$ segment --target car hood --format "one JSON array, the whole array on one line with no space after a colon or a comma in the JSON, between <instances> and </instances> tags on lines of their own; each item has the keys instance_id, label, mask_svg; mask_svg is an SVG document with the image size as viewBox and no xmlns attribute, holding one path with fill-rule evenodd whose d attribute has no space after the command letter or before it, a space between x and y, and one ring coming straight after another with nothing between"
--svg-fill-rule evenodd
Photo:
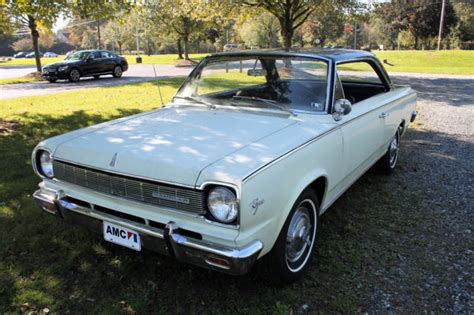
<instances>
[{"instance_id":1,"label":"car hood","mask_svg":"<svg viewBox=\"0 0 474 315\"><path fill-rule=\"evenodd\" d=\"M56 147L53 158L95 168L158 180L189 185L195 185L200 173L207 167L226 157L248 146L297 123L297 121L286 116L263 115L234 111L211 110L203 106L166 108L124 119L70 135L56 137Z\"/></svg>"}]
</instances>

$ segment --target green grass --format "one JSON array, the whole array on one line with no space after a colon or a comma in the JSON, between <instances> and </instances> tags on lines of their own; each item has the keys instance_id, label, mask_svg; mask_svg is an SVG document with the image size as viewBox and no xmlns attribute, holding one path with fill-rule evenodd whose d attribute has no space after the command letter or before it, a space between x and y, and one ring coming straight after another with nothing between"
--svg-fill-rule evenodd
<instances>
[{"instance_id":1,"label":"green grass","mask_svg":"<svg viewBox=\"0 0 474 315\"><path fill-rule=\"evenodd\" d=\"M373 272L395 264L398 253L404 253L392 240L414 229L406 214L416 215L422 204L419 190L406 189L406 181L370 174L365 176L323 216L315 258L311 262L304 280L288 286L275 286L264 281L256 269L243 277L234 277L186 265L177 264L174 260L146 251L138 253L104 242L101 237L80 227L69 226L57 219L40 211L32 200L31 195L40 179L33 173L30 160L32 148L42 139L96 123L152 109L160 104L155 84L149 82L6 100L0 100L0 119L19 120L22 125L18 130L6 135L0 135L0 261L0 313L38 312L46 307L56 313L149 313L280 314L295 314L306 303L312 313L335 313L364 312L369 306L374 290L385 285L380 275ZM169 100L184 78L161 80L161 89L165 103ZM424 260L417 267L424 268ZM405 202L399 202L402 195Z\"/></svg>"},{"instance_id":2,"label":"green grass","mask_svg":"<svg viewBox=\"0 0 474 315\"><path fill-rule=\"evenodd\" d=\"M35 81L40 81L40 79L28 77L18 77L14 78L10 78L0 79L0 85L11 84L27 83Z\"/></svg>"},{"instance_id":3,"label":"green grass","mask_svg":"<svg viewBox=\"0 0 474 315\"><path fill-rule=\"evenodd\" d=\"M142 55L142 64L169 64L171 65L177 63L179 60L176 54L167 54L163 55L153 55L149 56L145 55ZM34 66L36 64L34 58L24 58L16 59L12 58L11 60L0 60L0 66L26 65L30 65ZM41 62L43 66L52 63L64 60L65 56L61 56L56 58L41 58ZM208 54L190 54L190 58L194 60L199 61L204 58ZM124 57L126 58L129 64L136 64L136 55L125 55Z\"/></svg>"},{"instance_id":4,"label":"green grass","mask_svg":"<svg viewBox=\"0 0 474 315\"><path fill-rule=\"evenodd\" d=\"M373 51L381 61L387 58L389 63L394 64L394 66L384 65L388 72L404 72L427 73L450 74L465 74L474 75L474 50L452 50L450 51Z\"/></svg>"}]
</instances>

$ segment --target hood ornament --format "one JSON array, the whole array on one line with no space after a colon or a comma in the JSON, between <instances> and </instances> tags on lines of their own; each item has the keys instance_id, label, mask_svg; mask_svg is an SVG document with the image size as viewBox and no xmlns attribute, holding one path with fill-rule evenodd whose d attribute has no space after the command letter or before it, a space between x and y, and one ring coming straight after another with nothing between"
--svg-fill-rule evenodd
<instances>
[{"instance_id":1,"label":"hood ornament","mask_svg":"<svg viewBox=\"0 0 474 315\"><path fill-rule=\"evenodd\" d=\"M117 154L119 153L115 153L112 158L111 162L108 164L112 167L114 167L116 162Z\"/></svg>"}]
</instances>

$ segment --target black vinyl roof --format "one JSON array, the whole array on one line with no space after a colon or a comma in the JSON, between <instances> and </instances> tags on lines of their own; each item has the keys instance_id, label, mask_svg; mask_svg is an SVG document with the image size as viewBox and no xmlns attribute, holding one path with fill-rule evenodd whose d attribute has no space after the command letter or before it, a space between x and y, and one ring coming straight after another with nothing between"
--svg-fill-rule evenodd
<instances>
[{"instance_id":1,"label":"black vinyl roof","mask_svg":"<svg viewBox=\"0 0 474 315\"><path fill-rule=\"evenodd\" d=\"M357 59L376 59L375 55L370 52L362 50L344 49L319 49L316 48L312 49L308 49L286 50L280 49L258 50L244 50L240 51L238 50L214 54L211 56L250 56L283 56L281 55L308 57L321 57L325 59L329 59L336 63L339 62Z\"/></svg>"}]
</instances>

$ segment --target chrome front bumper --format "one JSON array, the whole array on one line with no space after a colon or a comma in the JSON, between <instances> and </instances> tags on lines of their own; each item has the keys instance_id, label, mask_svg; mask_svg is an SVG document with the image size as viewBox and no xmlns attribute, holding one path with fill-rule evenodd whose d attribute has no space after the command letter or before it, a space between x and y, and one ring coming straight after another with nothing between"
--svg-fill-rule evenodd
<instances>
[{"instance_id":1,"label":"chrome front bumper","mask_svg":"<svg viewBox=\"0 0 474 315\"><path fill-rule=\"evenodd\" d=\"M206 268L216 270L235 275L245 274L253 265L263 247L261 241L255 241L241 248L228 247L179 234L179 226L174 222L168 222L163 229L139 223L96 210L93 205L89 207L77 204L72 201L61 191L48 190L43 188L34 192L33 197L39 206L46 212L62 218L69 223L86 226L98 233L102 233L102 222L105 221L131 229L140 234L143 248L149 249L167 255L173 256L180 262L186 262Z\"/></svg>"}]
</instances>

